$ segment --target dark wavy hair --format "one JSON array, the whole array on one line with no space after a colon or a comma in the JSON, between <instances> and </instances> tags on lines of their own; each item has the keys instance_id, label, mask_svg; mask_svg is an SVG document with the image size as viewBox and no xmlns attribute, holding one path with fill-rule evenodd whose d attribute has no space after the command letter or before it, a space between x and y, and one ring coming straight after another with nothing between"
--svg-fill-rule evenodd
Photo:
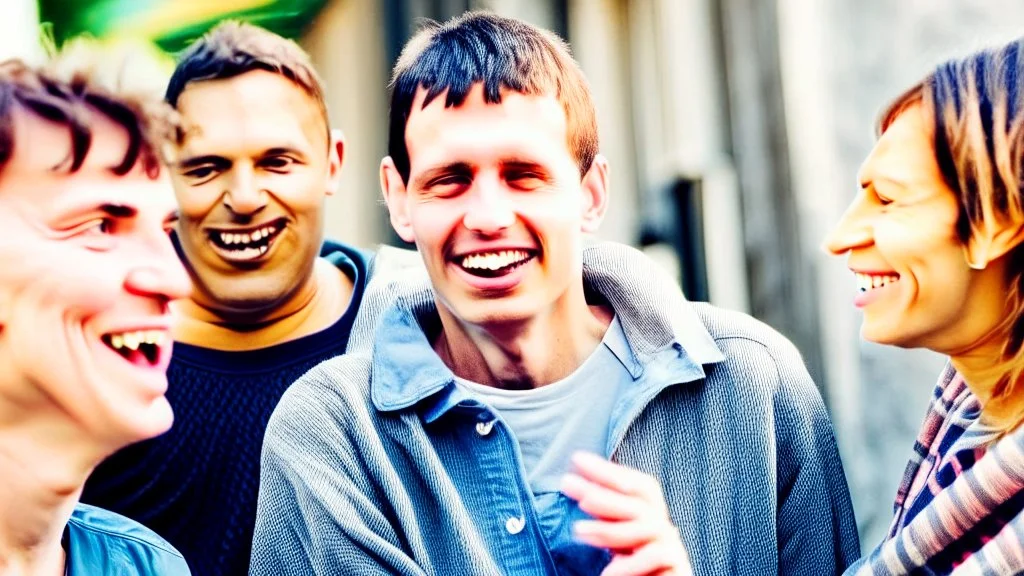
<instances>
[{"instance_id":1,"label":"dark wavy hair","mask_svg":"<svg viewBox=\"0 0 1024 576\"><path fill-rule=\"evenodd\" d=\"M178 125L174 111L160 100L158 94L126 86L127 64L127 54L110 49L88 39L81 38L66 44L60 51L55 51L43 66L31 66L18 58L0 62L0 171L10 159L17 144L17 135L14 129L14 118L16 113L29 113L68 127L72 149L66 161L56 168L73 173L81 168L90 150L92 139L90 118L96 113L102 114L125 129L128 135L128 144L122 161L113 171L119 175L125 175L140 163L146 173L153 179L159 174L164 146L173 137Z\"/></svg>"}]
</instances>

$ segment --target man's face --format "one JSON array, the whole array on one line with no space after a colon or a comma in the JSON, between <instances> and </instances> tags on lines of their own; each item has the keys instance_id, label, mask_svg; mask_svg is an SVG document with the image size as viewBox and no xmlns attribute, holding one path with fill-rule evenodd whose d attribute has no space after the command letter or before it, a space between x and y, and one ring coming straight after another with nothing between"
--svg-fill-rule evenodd
<instances>
[{"instance_id":1,"label":"man's face","mask_svg":"<svg viewBox=\"0 0 1024 576\"><path fill-rule=\"evenodd\" d=\"M285 77L266 71L252 71L232 78L197 82L186 86L177 104L186 126L186 134L178 152L172 176L180 210L179 240L197 288L192 298L209 309L247 314L264 314L272 311L296 292L310 276L322 242L324 199L336 188L340 164L339 147L330 146L322 115L314 99Z\"/></svg>"},{"instance_id":2,"label":"man's face","mask_svg":"<svg viewBox=\"0 0 1024 576\"><path fill-rule=\"evenodd\" d=\"M445 108L443 94L422 109L424 90L415 99L405 135L410 161L409 185L404 185L386 158L382 175L394 226L403 240L416 242L439 298L455 316L468 323L482 325L525 321L536 317L564 299L571 286L582 282L581 252L584 233L595 231L603 215L607 197L605 160L599 156L583 179L568 146L566 114L554 96L529 96L505 90L500 104L485 103L481 85L473 87L462 106Z\"/></svg>"},{"instance_id":3,"label":"man's face","mask_svg":"<svg viewBox=\"0 0 1024 576\"><path fill-rule=\"evenodd\" d=\"M164 396L167 386L166 371L171 353L169 300L187 296L190 282L163 229L175 210L169 178L149 179L138 166L126 176L117 176L110 170L123 160L128 142L126 130L99 114L93 115L91 148L82 168L74 174L52 169L69 157L70 141L68 129L27 113L14 114L15 149L0 179L0 392L8 402L29 406L48 405L75 421L85 432L114 444L156 436L170 428L172 412Z\"/></svg>"}]
</instances>

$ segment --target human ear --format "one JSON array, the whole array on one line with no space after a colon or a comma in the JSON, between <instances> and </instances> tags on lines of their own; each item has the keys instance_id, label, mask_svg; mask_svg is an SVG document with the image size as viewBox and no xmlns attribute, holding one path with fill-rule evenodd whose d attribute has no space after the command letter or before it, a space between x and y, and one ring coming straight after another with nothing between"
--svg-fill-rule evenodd
<instances>
[{"instance_id":1,"label":"human ear","mask_svg":"<svg viewBox=\"0 0 1024 576\"><path fill-rule=\"evenodd\" d=\"M329 164L326 191L327 195L333 195L339 189L340 183L340 175L344 160L345 142L344 135L341 130L335 129L330 130L330 138L328 154L328 158Z\"/></svg>"},{"instance_id":2,"label":"human ear","mask_svg":"<svg viewBox=\"0 0 1024 576\"><path fill-rule=\"evenodd\" d=\"M609 167L607 159L603 155L597 154L594 159L589 170L583 177L581 184L583 194L582 205L582 230L586 233L594 233L598 230L607 210L609 199L609 184L608 179Z\"/></svg>"},{"instance_id":3,"label":"human ear","mask_svg":"<svg viewBox=\"0 0 1024 576\"><path fill-rule=\"evenodd\" d=\"M969 267L976 270L983 270L992 262L1002 257L1021 244L1024 239L1024 222L1018 223L1005 222L992 225L988 225L982 230L973 231L970 237L964 246L964 257Z\"/></svg>"},{"instance_id":4,"label":"human ear","mask_svg":"<svg viewBox=\"0 0 1024 576\"><path fill-rule=\"evenodd\" d=\"M407 201L407 188L391 157L387 156L382 160L380 168L380 180L383 197L389 211L390 221L396 233L404 242L411 243L415 241L412 225L408 214Z\"/></svg>"}]
</instances>

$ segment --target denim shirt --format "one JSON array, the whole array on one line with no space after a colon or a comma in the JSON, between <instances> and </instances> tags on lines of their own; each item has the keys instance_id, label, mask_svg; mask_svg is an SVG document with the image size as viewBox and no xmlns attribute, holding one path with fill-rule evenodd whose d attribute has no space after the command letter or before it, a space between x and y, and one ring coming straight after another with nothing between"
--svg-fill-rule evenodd
<instances>
[{"instance_id":1,"label":"denim shirt","mask_svg":"<svg viewBox=\"0 0 1024 576\"><path fill-rule=\"evenodd\" d=\"M513 437L498 417L456 387L452 373L432 350L429 337L437 328L437 312L426 275L404 273L368 292L362 309L380 311L357 322L348 354L321 364L291 387L272 416L264 446L260 494L251 567L251 575L375 574L597 574L607 564L609 553L584 546L560 545L572 538L544 538L546 522L558 522L566 535L577 516L568 504L562 518L538 518ZM634 358L629 369L635 381L611 416L612 459L660 479L672 522L678 527L697 575L837 574L859 555L859 544L848 491L828 417L816 389L791 343L746 315L685 302L677 286L636 250L606 243L584 251L585 286L608 301L620 319Z\"/></svg>"},{"instance_id":2,"label":"denim shirt","mask_svg":"<svg viewBox=\"0 0 1024 576\"><path fill-rule=\"evenodd\" d=\"M182 555L162 538L135 521L105 510L84 504L77 504L64 532L63 543L66 553L66 576L190 576L190 571Z\"/></svg>"},{"instance_id":3,"label":"denim shirt","mask_svg":"<svg viewBox=\"0 0 1024 576\"><path fill-rule=\"evenodd\" d=\"M571 534L572 522L586 517L569 498L560 497L557 510L540 518L522 463L514 434L495 413L455 384L454 374L434 351L427 333L436 333L440 321L432 307L421 311L421 316L407 306L398 305L385 312L376 339L372 364L371 398L375 407L384 413L416 408L435 445L441 446L443 468L456 474L453 482L461 488L473 521L509 576L547 574L598 575L611 558L609 552L576 542ZM686 335L692 354L677 339L643 363L630 352L625 361L635 384L624 393L611 417L608 453L614 453L627 428L647 402L668 386L700 381L705 375L702 365L722 361L722 355L700 324L693 324ZM545 538L543 526L549 526L550 541ZM476 466L466 467L462 462L473 462Z\"/></svg>"}]
</instances>

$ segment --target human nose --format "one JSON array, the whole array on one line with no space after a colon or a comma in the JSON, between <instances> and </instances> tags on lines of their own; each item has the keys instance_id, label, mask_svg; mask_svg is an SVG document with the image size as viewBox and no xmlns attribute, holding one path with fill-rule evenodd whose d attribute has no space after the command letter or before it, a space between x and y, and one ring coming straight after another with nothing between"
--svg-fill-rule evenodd
<instances>
[{"instance_id":1,"label":"human nose","mask_svg":"<svg viewBox=\"0 0 1024 576\"><path fill-rule=\"evenodd\" d=\"M864 247L873 243L873 226L862 191L846 210L839 221L826 237L824 244L825 250L834 255L842 255L856 248Z\"/></svg>"},{"instance_id":2,"label":"human nose","mask_svg":"<svg viewBox=\"0 0 1024 576\"><path fill-rule=\"evenodd\" d=\"M146 244L146 248L139 259L139 265L132 269L127 278L126 285L130 292L143 296L156 297L166 301L181 299L189 296L192 289L191 279L177 254L169 237L161 230L159 235Z\"/></svg>"},{"instance_id":3,"label":"human nose","mask_svg":"<svg viewBox=\"0 0 1024 576\"><path fill-rule=\"evenodd\" d=\"M244 216L252 216L261 211L267 204L266 196L259 186L252 169L246 166L238 166L233 170L231 177L227 179L228 187L224 195L224 203L233 213Z\"/></svg>"},{"instance_id":4,"label":"human nose","mask_svg":"<svg viewBox=\"0 0 1024 576\"><path fill-rule=\"evenodd\" d=\"M463 225L470 230L488 236L498 234L512 226L516 220L516 216L510 200L499 183L483 181L477 184L471 195L469 206L463 220Z\"/></svg>"}]
</instances>

